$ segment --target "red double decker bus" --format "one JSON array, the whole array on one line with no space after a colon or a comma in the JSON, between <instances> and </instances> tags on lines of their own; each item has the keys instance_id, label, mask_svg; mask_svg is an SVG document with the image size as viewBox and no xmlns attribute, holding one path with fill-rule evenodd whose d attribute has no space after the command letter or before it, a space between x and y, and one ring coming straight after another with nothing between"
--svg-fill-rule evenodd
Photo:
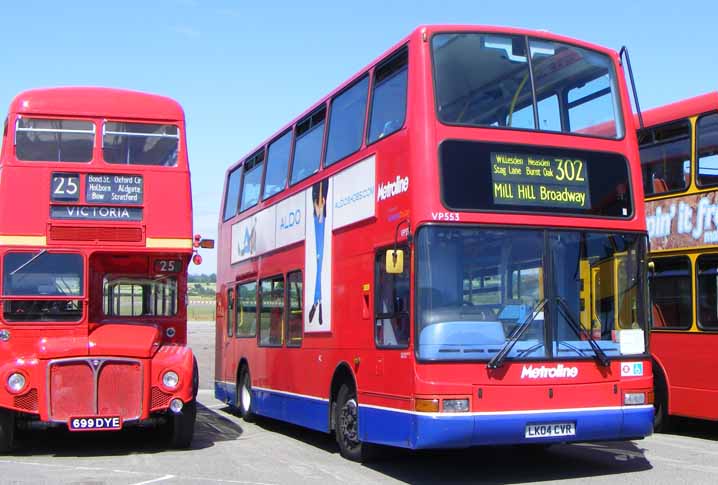
<instances>
[{"instance_id":1,"label":"red double decker bus","mask_svg":"<svg viewBox=\"0 0 718 485\"><path fill-rule=\"evenodd\" d=\"M246 419L258 414L335 434L342 455L353 460L365 459L373 443L412 448L455 448L486 444L535 443L641 438L651 433L653 416L650 356L647 351L646 234L636 134L619 55L614 51L549 33L507 28L460 26L422 26L228 170L219 229L215 396L238 408Z\"/></svg>"},{"instance_id":2,"label":"red double decker bus","mask_svg":"<svg viewBox=\"0 0 718 485\"><path fill-rule=\"evenodd\" d=\"M123 90L98 88L58 88L24 91L12 101L4 126L0 164L0 293L0 452L11 449L16 427L65 426L74 431L114 430L154 421L167 429L173 446L188 446L193 434L198 376L193 354L186 344L186 271L193 252L191 196L183 111L175 101L159 96Z\"/></svg>"},{"instance_id":3,"label":"red double decker bus","mask_svg":"<svg viewBox=\"0 0 718 485\"><path fill-rule=\"evenodd\" d=\"M711 372L718 362L714 349L718 341L718 190L718 93L713 92L648 111L644 116L646 127L638 133L646 199L647 226L650 239L651 270L649 274L653 318L651 340L656 390L656 427L663 430L669 426L671 416L679 416L718 420L718 385Z\"/></svg>"}]
</instances>

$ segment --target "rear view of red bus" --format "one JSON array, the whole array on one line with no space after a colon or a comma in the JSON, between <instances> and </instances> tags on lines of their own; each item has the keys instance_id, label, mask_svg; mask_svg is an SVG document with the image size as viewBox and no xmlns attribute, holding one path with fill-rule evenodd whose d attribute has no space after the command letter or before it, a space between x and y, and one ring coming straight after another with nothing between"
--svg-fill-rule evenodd
<instances>
[{"instance_id":1,"label":"rear view of red bus","mask_svg":"<svg viewBox=\"0 0 718 485\"><path fill-rule=\"evenodd\" d=\"M158 424L166 430L173 446L189 446L193 434L198 377L193 355L186 345L186 272L193 251L191 197L183 110L174 100L142 93L104 88L58 88L26 91L14 98L4 125L0 172L0 291L2 306L0 329L0 452L11 449L16 428L68 427L71 431L117 430L140 424Z\"/></svg>"},{"instance_id":2,"label":"rear view of red bus","mask_svg":"<svg viewBox=\"0 0 718 485\"><path fill-rule=\"evenodd\" d=\"M633 439L650 435L652 428L652 375L647 343L646 231L636 136L619 54L605 48L543 32L491 27L429 26L417 30L228 169L219 242L216 397L238 407L244 416L264 415L335 434L343 456L365 460L374 443L411 448L456 448L485 445Z\"/></svg>"}]
</instances>

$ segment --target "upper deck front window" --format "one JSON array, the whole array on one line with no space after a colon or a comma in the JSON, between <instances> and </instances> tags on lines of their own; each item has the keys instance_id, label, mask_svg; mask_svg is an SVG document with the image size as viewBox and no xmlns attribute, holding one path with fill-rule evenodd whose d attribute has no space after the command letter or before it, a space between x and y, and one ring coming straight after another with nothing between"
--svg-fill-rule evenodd
<instances>
[{"instance_id":1,"label":"upper deck front window","mask_svg":"<svg viewBox=\"0 0 718 485\"><path fill-rule=\"evenodd\" d=\"M176 166L179 152L179 131L178 126L163 124L133 123L110 121L106 121L103 128L103 157L106 162L116 164L167 166Z\"/></svg>"},{"instance_id":2,"label":"upper deck front window","mask_svg":"<svg viewBox=\"0 0 718 485\"><path fill-rule=\"evenodd\" d=\"M16 122L15 145L17 159L23 161L64 162L89 162L92 158L94 142L95 125L89 121L61 119L46 119L18 117Z\"/></svg>"},{"instance_id":3,"label":"upper deck front window","mask_svg":"<svg viewBox=\"0 0 718 485\"><path fill-rule=\"evenodd\" d=\"M470 33L446 33L433 36L432 43L438 118L444 123L455 125L512 128L583 134L607 138L623 138L624 131L614 65L608 56L597 52L563 43L509 35Z\"/></svg>"}]
</instances>

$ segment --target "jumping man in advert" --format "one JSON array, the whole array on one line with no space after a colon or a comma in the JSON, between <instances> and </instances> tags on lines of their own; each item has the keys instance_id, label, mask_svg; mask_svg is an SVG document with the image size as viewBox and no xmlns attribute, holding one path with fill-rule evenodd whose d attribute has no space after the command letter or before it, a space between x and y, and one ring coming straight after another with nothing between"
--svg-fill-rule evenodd
<instances>
[{"instance_id":1,"label":"jumping man in advert","mask_svg":"<svg viewBox=\"0 0 718 485\"><path fill-rule=\"evenodd\" d=\"M318 312L318 321L321 326L323 323L322 310L321 297L322 299L321 286L322 262L324 249L324 235L326 215L326 199L328 186L328 182L325 180L314 184L312 188L313 216L315 233L316 255L317 260L315 290L314 301L309 313L309 321L312 321L317 310Z\"/></svg>"}]
</instances>

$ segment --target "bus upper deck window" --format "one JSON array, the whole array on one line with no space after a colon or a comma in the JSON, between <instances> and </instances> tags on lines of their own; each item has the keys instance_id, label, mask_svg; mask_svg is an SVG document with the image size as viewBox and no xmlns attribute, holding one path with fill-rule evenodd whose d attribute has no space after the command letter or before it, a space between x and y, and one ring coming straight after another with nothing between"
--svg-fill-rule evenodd
<instances>
[{"instance_id":1,"label":"bus upper deck window","mask_svg":"<svg viewBox=\"0 0 718 485\"><path fill-rule=\"evenodd\" d=\"M176 166L179 152L179 130L177 126L164 124L134 123L107 121L103 127L103 137L102 144L104 160L109 163L118 164L168 166Z\"/></svg>"},{"instance_id":2,"label":"bus upper deck window","mask_svg":"<svg viewBox=\"0 0 718 485\"><path fill-rule=\"evenodd\" d=\"M16 122L15 143L15 149L18 160L25 161L66 162L89 162L92 158L94 144L95 126L92 122L88 121L61 119L43 119L18 117Z\"/></svg>"}]
</instances>

